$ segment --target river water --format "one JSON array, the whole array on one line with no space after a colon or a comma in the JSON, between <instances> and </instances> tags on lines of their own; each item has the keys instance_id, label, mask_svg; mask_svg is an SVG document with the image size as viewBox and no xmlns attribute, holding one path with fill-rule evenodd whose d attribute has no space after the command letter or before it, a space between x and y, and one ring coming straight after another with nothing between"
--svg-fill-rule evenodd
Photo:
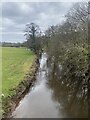
<instances>
[{"instance_id":1,"label":"river water","mask_svg":"<svg viewBox=\"0 0 90 120\"><path fill-rule=\"evenodd\" d=\"M44 52L40 60L40 66L36 76L36 81L32 88L31 87L29 91L25 96L20 102L16 109L12 114L13 118L60 118L77 117L86 117L86 115L85 111L81 111L79 112L81 113L77 114L79 107L78 109L78 104L76 105L74 105L73 109L70 111L69 109L71 108L66 107L67 105L67 97L65 97L67 92L66 92L67 90L61 86L57 80L49 80L48 76L49 70L47 66L47 56Z\"/></svg>"}]
</instances>

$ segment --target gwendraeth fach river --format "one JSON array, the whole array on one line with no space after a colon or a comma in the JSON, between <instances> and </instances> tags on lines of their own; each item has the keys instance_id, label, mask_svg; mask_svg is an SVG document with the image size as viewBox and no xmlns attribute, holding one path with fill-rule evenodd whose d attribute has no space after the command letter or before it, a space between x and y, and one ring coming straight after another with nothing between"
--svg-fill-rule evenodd
<instances>
[{"instance_id":1,"label":"gwendraeth fach river","mask_svg":"<svg viewBox=\"0 0 90 120\"><path fill-rule=\"evenodd\" d=\"M48 74L49 72L49 70L47 66L47 56L44 52L40 60L40 66L36 76L36 81L32 88L30 88L30 90L20 102L16 109L12 114L13 118L64 118L77 117L75 118L83 117L87 117L87 114L81 109L80 108L78 104L74 104L74 105L71 111L69 110L72 108L66 107L68 102L67 102L69 98L67 100L67 90L60 85L59 81L55 80L49 80ZM79 112L80 110L80 113L76 113Z\"/></svg>"}]
</instances>

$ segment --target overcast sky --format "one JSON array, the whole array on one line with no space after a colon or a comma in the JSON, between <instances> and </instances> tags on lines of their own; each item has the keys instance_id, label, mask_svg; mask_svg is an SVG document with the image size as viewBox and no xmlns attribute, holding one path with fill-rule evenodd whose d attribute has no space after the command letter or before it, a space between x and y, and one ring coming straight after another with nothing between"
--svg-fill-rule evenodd
<instances>
[{"instance_id":1,"label":"overcast sky","mask_svg":"<svg viewBox=\"0 0 90 120\"><path fill-rule=\"evenodd\" d=\"M24 33L25 27L26 24L29 23L34 22L40 26L43 31L45 30L51 25L61 24L64 19L65 21L65 17L64 16L68 11L72 5L72 2L3 2L2 5L2 16L0 16L0 22L2 22L2 28L1 26L0 29L0 37L1 35L1 30L2 32L2 41L15 42L21 42L25 41ZM2 21L1 20L2 17Z\"/></svg>"}]
</instances>

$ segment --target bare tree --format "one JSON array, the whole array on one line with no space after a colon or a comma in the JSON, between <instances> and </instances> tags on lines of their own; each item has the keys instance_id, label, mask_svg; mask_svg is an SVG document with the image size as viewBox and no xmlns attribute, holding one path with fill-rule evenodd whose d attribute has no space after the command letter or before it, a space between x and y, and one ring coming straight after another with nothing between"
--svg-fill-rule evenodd
<instances>
[{"instance_id":1,"label":"bare tree","mask_svg":"<svg viewBox=\"0 0 90 120\"><path fill-rule=\"evenodd\" d=\"M25 35L27 40L27 44L28 48L29 48L35 52L37 51L37 38L40 37L41 33L41 31L39 27L39 26L34 23L31 23L26 25Z\"/></svg>"}]
</instances>

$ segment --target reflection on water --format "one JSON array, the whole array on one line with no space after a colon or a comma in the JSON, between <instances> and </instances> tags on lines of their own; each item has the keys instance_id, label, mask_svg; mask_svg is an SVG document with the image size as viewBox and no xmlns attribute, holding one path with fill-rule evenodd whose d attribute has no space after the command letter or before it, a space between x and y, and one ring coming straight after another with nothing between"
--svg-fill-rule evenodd
<instances>
[{"instance_id":1,"label":"reflection on water","mask_svg":"<svg viewBox=\"0 0 90 120\"><path fill-rule=\"evenodd\" d=\"M53 99L61 104L62 108L62 113L65 113L66 117L69 118L84 118L82 117L87 118L88 116L88 107L87 103L84 103L83 99L81 100L80 101L78 97L78 100L76 96L74 99L75 100L73 100L74 94L72 95L71 95L69 90L68 92L68 87L62 85L62 83L61 85L59 81L55 80L49 80L48 85L53 91L52 98ZM58 111L61 112L61 109ZM73 101L72 103L72 99Z\"/></svg>"},{"instance_id":2,"label":"reflection on water","mask_svg":"<svg viewBox=\"0 0 90 120\"><path fill-rule=\"evenodd\" d=\"M39 69L37 73L36 79L36 83L35 84L29 92L20 103L19 105L13 113L12 116L15 118L62 118L67 117L65 118L72 117L86 117L86 111L80 111L82 110L81 107L82 109L80 102L79 104L74 103L74 105L70 105L69 103L70 99L71 96L68 93L67 87L63 86L60 83L60 82L54 79L50 80L48 76L48 73L49 71L46 64L47 58L46 54L43 54L41 59L40 60L40 65Z\"/></svg>"}]
</instances>

